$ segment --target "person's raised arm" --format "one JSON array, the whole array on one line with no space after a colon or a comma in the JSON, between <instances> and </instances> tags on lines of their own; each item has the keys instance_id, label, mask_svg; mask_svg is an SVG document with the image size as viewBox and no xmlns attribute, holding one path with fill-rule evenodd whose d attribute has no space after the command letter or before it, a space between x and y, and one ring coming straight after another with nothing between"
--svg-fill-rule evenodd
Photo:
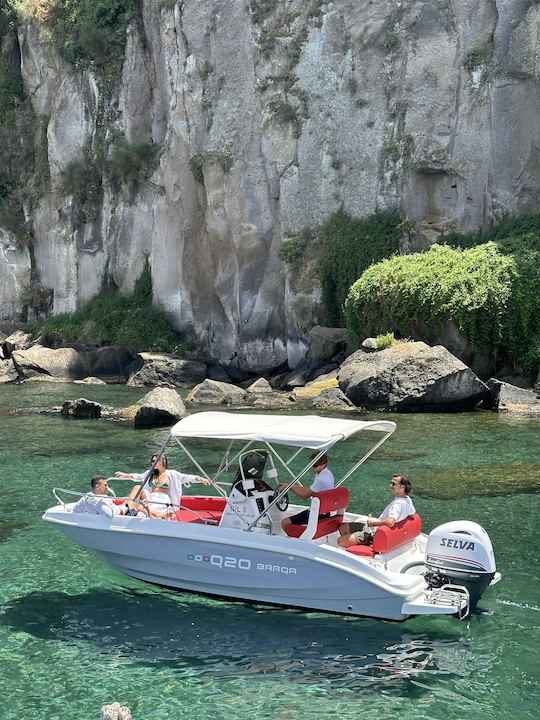
<instances>
[{"instance_id":1,"label":"person's raised arm","mask_svg":"<svg viewBox=\"0 0 540 720\"><path fill-rule=\"evenodd\" d=\"M128 473L121 471L117 471L113 474L118 478L123 479L133 480L133 473Z\"/></svg>"}]
</instances>

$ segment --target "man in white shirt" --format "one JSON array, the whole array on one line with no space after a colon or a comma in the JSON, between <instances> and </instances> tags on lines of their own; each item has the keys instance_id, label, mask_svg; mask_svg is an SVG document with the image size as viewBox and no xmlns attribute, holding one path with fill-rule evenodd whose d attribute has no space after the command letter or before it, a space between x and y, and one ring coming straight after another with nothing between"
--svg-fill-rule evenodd
<instances>
[{"instance_id":1,"label":"man in white shirt","mask_svg":"<svg viewBox=\"0 0 540 720\"><path fill-rule=\"evenodd\" d=\"M121 505L115 504L112 498L107 495L109 489L108 484L108 480L104 476L98 475L91 478L91 482L92 492L87 493L76 502L73 508L73 513L79 513L105 515L110 518L118 515L131 514L141 517L147 514L145 508L139 503L129 500L125 503Z\"/></svg>"},{"instance_id":2,"label":"man in white shirt","mask_svg":"<svg viewBox=\"0 0 540 720\"><path fill-rule=\"evenodd\" d=\"M404 474L399 474L392 477L390 485L394 498L385 508L378 519L370 518L365 522L342 523L339 528L340 537L338 541L338 545L345 548L352 545L361 544L372 544L373 536L369 529L384 526L391 527L417 512L409 495L412 490L412 485L408 477Z\"/></svg>"},{"instance_id":3,"label":"man in white shirt","mask_svg":"<svg viewBox=\"0 0 540 720\"><path fill-rule=\"evenodd\" d=\"M315 478L309 489L297 482L289 490L302 499L309 499L316 493L326 490L333 489L335 482L333 473L327 468L328 460L327 455L323 454L310 469L315 473ZM307 524L309 516L309 508L295 515L282 519L282 526L284 530L291 524L300 525ZM314 452L308 457L312 460L318 456L319 452ZM282 482L277 490L281 491L288 485ZM328 513L319 517L327 517Z\"/></svg>"}]
</instances>

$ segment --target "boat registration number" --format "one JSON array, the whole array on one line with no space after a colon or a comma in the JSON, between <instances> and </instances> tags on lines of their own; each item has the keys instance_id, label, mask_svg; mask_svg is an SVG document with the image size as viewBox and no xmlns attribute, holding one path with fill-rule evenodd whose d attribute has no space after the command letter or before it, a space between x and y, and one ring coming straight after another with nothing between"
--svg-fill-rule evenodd
<instances>
[{"instance_id":1,"label":"boat registration number","mask_svg":"<svg viewBox=\"0 0 540 720\"><path fill-rule=\"evenodd\" d=\"M194 554L187 554L187 559L196 562L207 563L216 567L221 568L236 569L249 571L253 569L258 571L285 574L296 574L296 568L288 566L284 566L264 563L252 563L252 561L246 558L238 558L230 556L224 556L217 554L208 555Z\"/></svg>"}]
</instances>

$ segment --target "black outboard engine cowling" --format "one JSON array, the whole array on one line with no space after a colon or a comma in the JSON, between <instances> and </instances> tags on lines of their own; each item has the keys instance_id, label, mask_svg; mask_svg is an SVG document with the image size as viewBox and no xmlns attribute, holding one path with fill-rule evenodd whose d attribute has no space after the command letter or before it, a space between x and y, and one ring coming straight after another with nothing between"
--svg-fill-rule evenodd
<instances>
[{"instance_id":1,"label":"black outboard engine cowling","mask_svg":"<svg viewBox=\"0 0 540 720\"><path fill-rule=\"evenodd\" d=\"M485 590L494 578L496 570L493 549L490 539L485 530L476 523L468 521L453 521L439 526L430 532L428 537L425 563L426 571L424 576L430 590L439 588L446 584L464 586L470 593L470 609L474 608Z\"/></svg>"}]
</instances>

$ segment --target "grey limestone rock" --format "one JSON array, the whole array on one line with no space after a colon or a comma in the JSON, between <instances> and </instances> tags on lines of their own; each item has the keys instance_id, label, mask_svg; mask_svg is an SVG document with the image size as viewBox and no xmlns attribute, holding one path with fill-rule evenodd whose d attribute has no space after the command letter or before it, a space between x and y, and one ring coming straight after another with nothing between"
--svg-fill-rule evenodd
<instances>
[{"instance_id":1,"label":"grey limestone rock","mask_svg":"<svg viewBox=\"0 0 540 720\"><path fill-rule=\"evenodd\" d=\"M265 378L260 378L247 387L246 391L251 394L256 393L260 394L267 393L272 393L272 388L269 383Z\"/></svg>"},{"instance_id":2,"label":"grey limestone rock","mask_svg":"<svg viewBox=\"0 0 540 720\"><path fill-rule=\"evenodd\" d=\"M10 383L18 380L19 376L17 371L12 360L10 359L0 359L0 384Z\"/></svg>"},{"instance_id":3,"label":"grey limestone rock","mask_svg":"<svg viewBox=\"0 0 540 720\"><path fill-rule=\"evenodd\" d=\"M124 411L123 416L127 419L132 421L135 426L143 426L147 427L152 426L169 425L182 418L188 414L181 397L174 389L162 387L153 389L134 405Z\"/></svg>"},{"instance_id":4,"label":"grey limestone rock","mask_svg":"<svg viewBox=\"0 0 540 720\"><path fill-rule=\"evenodd\" d=\"M207 367L205 363L192 360L187 360L170 354L162 353L158 354L144 352L139 355L140 359L133 364L127 384L133 387L155 386L182 387L192 386L201 382L206 376Z\"/></svg>"},{"instance_id":5,"label":"grey limestone rock","mask_svg":"<svg viewBox=\"0 0 540 720\"><path fill-rule=\"evenodd\" d=\"M272 392L260 392L250 393L248 397L249 404L260 409L289 409L293 407L295 403L295 399L290 394L283 394L271 391Z\"/></svg>"},{"instance_id":6,"label":"grey limestone rock","mask_svg":"<svg viewBox=\"0 0 540 720\"><path fill-rule=\"evenodd\" d=\"M339 388L330 388L323 391L313 399L312 404L314 408L325 411L344 412L357 411L356 407Z\"/></svg>"},{"instance_id":7,"label":"grey limestone rock","mask_svg":"<svg viewBox=\"0 0 540 720\"><path fill-rule=\"evenodd\" d=\"M63 416L73 418L97 418L101 417L102 405L84 398L80 398L72 401L65 401L62 406L61 413Z\"/></svg>"},{"instance_id":8,"label":"grey limestone rock","mask_svg":"<svg viewBox=\"0 0 540 720\"><path fill-rule=\"evenodd\" d=\"M21 379L25 379L42 375L68 379L73 378L80 378L85 375L79 354L74 348L66 348L52 349L37 345L35 345L26 350L17 350L12 352L12 359Z\"/></svg>"},{"instance_id":9,"label":"grey limestone rock","mask_svg":"<svg viewBox=\"0 0 540 720\"><path fill-rule=\"evenodd\" d=\"M515 386L500 380L493 378L486 383L491 393L491 405L494 410L503 413L513 413L540 417L540 399L536 391Z\"/></svg>"},{"instance_id":10,"label":"grey limestone rock","mask_svg":"<svg viewBox=\"0 0 540 720\"><path fill-rule=\"evenodd\" d=\"M399 411L441 411L470 410L477 406L488 393L488 389L470 369L441 346L431 347L421 342L408 343L399 342L386 349L376 353L355 352L341 367L338 374L339 387L356 406L379 407Z\"/></svg>"},{"instance_id":11,"label":"grey limestone rock","mask_svg":"<svg viewBox=\"0 0 540 720\"><path fill-rule=\"evenodd\" d=\"M193 388L186 399L186 403L227 405L240 405L245 403L247 399L247 395L246 391L232 384L215 381L207 379Z\"/></svg>"}]
</instances>

